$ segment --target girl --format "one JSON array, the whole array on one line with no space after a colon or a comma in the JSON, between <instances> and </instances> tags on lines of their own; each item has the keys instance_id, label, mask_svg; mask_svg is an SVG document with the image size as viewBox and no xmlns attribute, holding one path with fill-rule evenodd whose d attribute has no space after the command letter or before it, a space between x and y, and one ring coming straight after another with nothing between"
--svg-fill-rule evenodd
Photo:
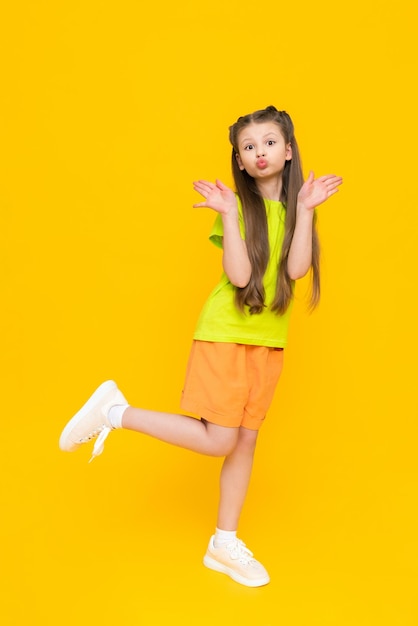
<instances>
[{"instance_id":1,"label":"girl","mask_svg":"<svg viewBox=\"0 0 418 626\"><path fill-rule=\"evenodd\" d=\"M223 250L223 276L205 304L196 328L181 401L182 411L199 415L199 420L189 416L152 411L131 407L113 381L104 382L64 428L59 443L61 450L72 451L96 437L92 459L103 451L104 440L112 429L125 428L204 454L225 457L220 478L220 496L216 533L211 537L203 563L213 570L224 573L243 585L257 587L269 583L269 574L236 535L240 516L250 480L258 431L265 417L281 372L295 280L302 277L312 268L313 285L311 303L315 305L319 298L319 252L314 209L338 191L342 178L330 174L316 179L312 171L304 184L299 154L291 119L287 113L271 106L240 118L230 128L233 172L236 194L221 182L197 181L193 187L205 199L193 206L212 208L217 215L210 239Z\"/></svg>"}]
</instances>

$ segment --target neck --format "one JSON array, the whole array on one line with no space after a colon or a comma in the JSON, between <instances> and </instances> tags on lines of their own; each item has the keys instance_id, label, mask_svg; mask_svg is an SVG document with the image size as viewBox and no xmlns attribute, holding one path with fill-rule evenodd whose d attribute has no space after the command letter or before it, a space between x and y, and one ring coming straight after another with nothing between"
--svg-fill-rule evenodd
<instances>
[{"instance_id":1,"label":"neck","mask_svg":"<svg viewBox=\"0 0 418 626\"><path fill-rule=\"evenodd\" d=\"M276 201L280 201L282 189L282 180L280 176L280 180L276 178L272 180L257 180L257 187L262 197L265 199Z\"/></svg>"}]
</instances>

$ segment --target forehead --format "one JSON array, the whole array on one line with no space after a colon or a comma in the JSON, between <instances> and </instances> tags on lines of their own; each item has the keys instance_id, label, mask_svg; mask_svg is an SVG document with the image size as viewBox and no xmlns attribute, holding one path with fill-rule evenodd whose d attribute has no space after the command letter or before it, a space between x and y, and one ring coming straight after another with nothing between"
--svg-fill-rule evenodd
<instances>
[{"instance_id":1,"label":"forehead","mask_svg":"<svg viewBox=\"0 0 418 626\"><path fill-rule=\"evenodd\" d=\"M238 143L244 142L249 140L260 139L264 138L268 135L273 135L276 137L283 137L280 125L272 120L267 122L253 122L249 124L241 130L238 134Z\"/></svg>"}]
</instances>

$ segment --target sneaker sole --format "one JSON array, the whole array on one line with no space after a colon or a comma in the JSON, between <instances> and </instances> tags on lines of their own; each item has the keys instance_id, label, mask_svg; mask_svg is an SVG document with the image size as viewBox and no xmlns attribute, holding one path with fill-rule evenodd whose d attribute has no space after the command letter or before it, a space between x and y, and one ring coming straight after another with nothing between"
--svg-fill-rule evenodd
<instances>
[{"instance_id":1,"label":"sneaker sole","mask_svg":"<svg viewBox=\"0 0 418 626\"><path fill-rule=\"evenodd\" d=\"M206 567L217 572L226 574L227 575L236 582L249 587L258 587L266 585L270 582L270 578L267 576L263 578L256 580L248 579L242 576L238 573L232 569L224 565L213 559L206 554L203 559L203 562Z\"/></svg>"},{"instance_id":2,"label":"sneaker sole","mask_svg":"<svg viewBox=\"0 0 418 626\"><path fill-rule=\"evenodd\" d=\"M89 399L67 424L61 434L59 441L59 448L63 451L73 451L77 449L78 445L71 442L70 447L68 444L67 439L74 428L94 407L109 391L118 389L114 381L110 380L101 384L92 395Z\"/></svg>"}]
</instances>

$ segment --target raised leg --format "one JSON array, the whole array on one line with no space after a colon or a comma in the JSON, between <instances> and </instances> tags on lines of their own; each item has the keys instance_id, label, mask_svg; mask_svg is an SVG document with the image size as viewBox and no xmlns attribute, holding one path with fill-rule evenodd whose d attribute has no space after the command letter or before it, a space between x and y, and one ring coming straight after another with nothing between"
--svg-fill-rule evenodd
<instances>
[{"instance_id":1,"label":"raised leg","mask_svg":"<svg viewBox=\"0 0 418 626\"><path fill-rule=\"evenodd\" d=\"M230 454L236 444L239 434L239 428L224 427L183 415L159 412L140 409L129 406L124 412L122 420L122 427L154 437L162 441L182 447L199 453L214 456L224 456Z\"/></svg>"}]
</instances>

